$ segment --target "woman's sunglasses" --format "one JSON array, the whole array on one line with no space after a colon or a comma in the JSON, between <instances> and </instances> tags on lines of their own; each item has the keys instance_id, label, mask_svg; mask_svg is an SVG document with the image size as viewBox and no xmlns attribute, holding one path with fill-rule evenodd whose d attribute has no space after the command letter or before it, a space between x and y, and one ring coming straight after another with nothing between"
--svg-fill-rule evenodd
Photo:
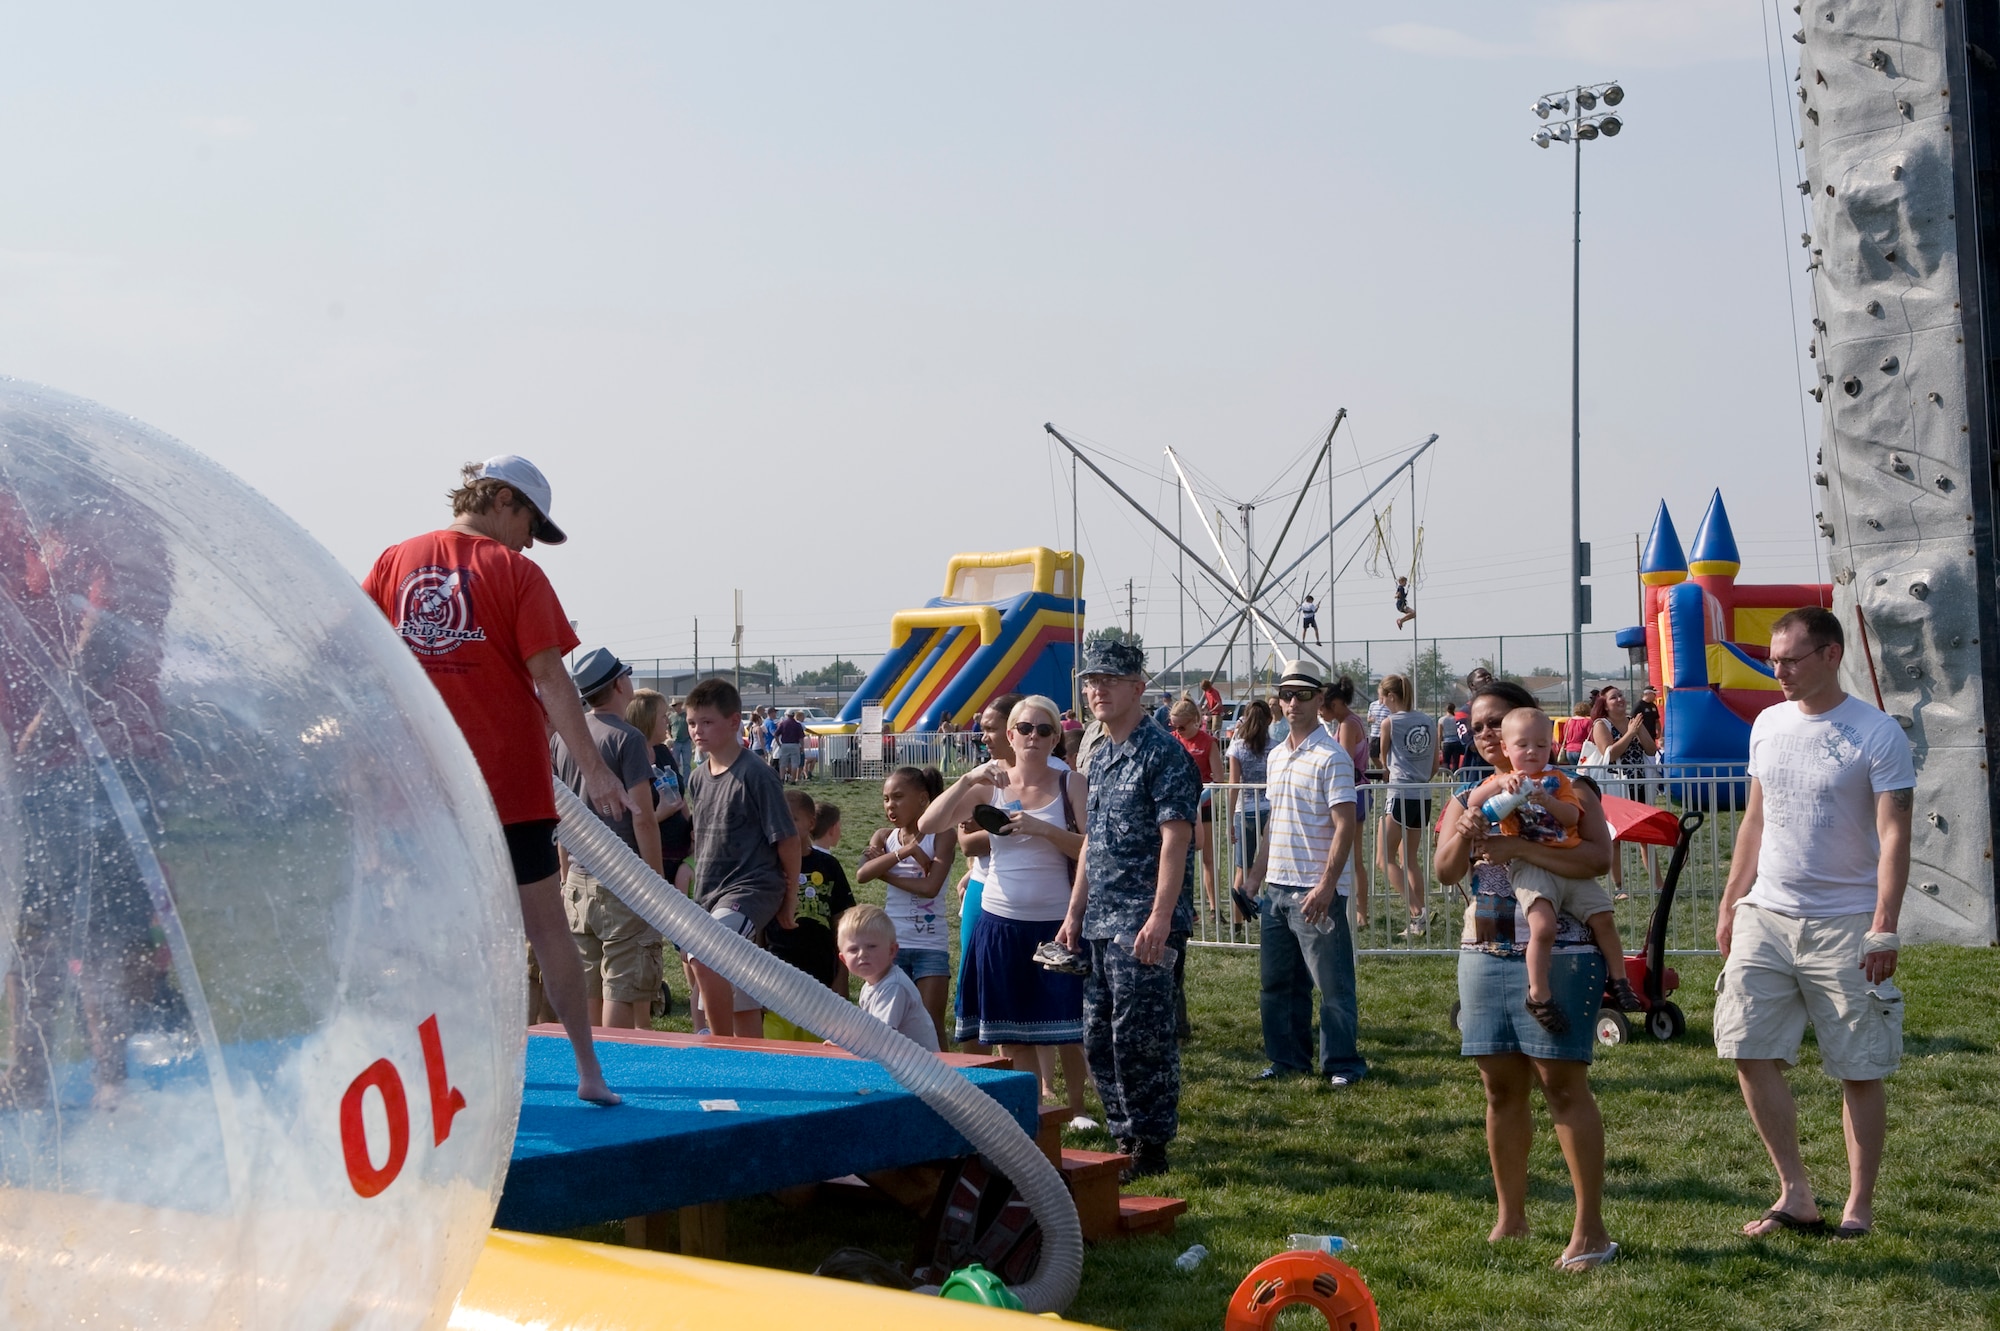
<instances>
[{"instance_id":1,"label":"woman's sunglasses","mask_svg":"<svg viewBox=\"0 0 2000 1331\"><path fill-rule=\"evenodd\" d=\"M1045 738L1051 737L1056 732L1056 727L1047 723L1035 723L1021 722L1014 724L1012 728L1016 734L1025 737L1033 735Z\"/></svg>"}]
</instances>

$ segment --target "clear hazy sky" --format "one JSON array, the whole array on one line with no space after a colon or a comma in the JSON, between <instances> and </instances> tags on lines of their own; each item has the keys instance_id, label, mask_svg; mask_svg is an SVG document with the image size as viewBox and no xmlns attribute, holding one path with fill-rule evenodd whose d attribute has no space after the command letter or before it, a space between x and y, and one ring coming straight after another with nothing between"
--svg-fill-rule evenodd
<instances>
[{"instance_id":1,"label":"clear hazy sky","mask_svg":"<svg viewBox=\"0 0 2000 1331\"><path fill-rule=\"evenodd\" d=\"M1067 469L1053 471L1045 419L1139 463L1139 497L1172 506L1155 473L1170 443L1233 503L1261 491L1347 407L1341 466L1440 433L1419 494L1430 577L1417 595L1426 634L1532 632L1566 628L1571 159L1529 143L1534 96L1577 81L1624 80L1626 133L1584 148L1584 534L1597 544L1599 628L1633 622L1631 542L1664 497L1689 537L1713 486L1724 487L1751 579L1813 578L1816 562L1786 268L1801 276L1791 128L1775 161L1760 16L1788 61L1793 15L1746 0L1481 3L1301 5L407 5L16 8L0 51L0 371L94 398L167 429L231 468L300 521L358 576L387 543L445 521L442 497L463 460L520 451L550 474L569 545L536 552L588 640L633 656L686 655L698 615L704 653L727 650L732 588L746 593L746 657L881 650L890 613L936 594L951 552L1069 544ZM1093 622L1123 619L1125 579L1136 581L1138 628L1157 644L1179 634L1171 553L1086 477L1081 506ZM1355 564L1336 601L1342 637L1391 632L1390 591Z\"/></svg>"}]
</instances>

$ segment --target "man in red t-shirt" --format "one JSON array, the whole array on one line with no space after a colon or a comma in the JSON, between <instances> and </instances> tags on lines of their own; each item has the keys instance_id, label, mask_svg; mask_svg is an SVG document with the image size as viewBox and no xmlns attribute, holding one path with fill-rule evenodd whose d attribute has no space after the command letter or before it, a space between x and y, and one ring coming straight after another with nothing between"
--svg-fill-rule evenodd
<instances>
[{"instance_id":1,"label":"man in red t-shirt","mask_svg":"<svg viewBox=\"0 0 2000 1331\"><path fill-rule=\"evenodd\" d=\"M555 811L547 734L552 727L578 761L587 801L609 820L630 809L627 792L600 756L562 657L579 643L545 574L520 552L536 543L561 544L567 537L549 518L550 487L540 471L523 457L505 455L463 468L463 485L452 494L454 523L391 547L379 557L363 585L410 646L465 735L489 787L512 856L526 935L542 968L545 991L572 1043L579 1072L578 1097L606 1105L620 1102L606 1084L593 1048L581 960L560 901Z\"/></svg>"}]
</instances>

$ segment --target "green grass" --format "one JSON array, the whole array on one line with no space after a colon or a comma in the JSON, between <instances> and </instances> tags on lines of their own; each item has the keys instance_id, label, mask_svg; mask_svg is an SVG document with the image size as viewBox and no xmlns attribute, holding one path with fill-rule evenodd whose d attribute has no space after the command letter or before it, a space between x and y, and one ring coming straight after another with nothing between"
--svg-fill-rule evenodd
<instances>
[{"instance_id":1,"label":"green grass","mask_svg":"<svg viewBox=\"0 0 2000 1331\"><path fill-rule=\"evenodd\" d=\"M1992 1047L2000 985L1991 951L1912 948L1899 977L1908 995L1905 1064L1890 1084L1890 1138L1873 1237L1848 1245L1793 1235L1751 1242L1736 1233L1776 1195L1773 1177L1727 1066L1710 1046L1714 958L1678 959L1689 1031L1671 1046L1646 1041L1602 1052L1591 1077L1607 1124L1607 1225L1623 1249L1618 1264L1583 1277L1549 1269L1569 1234L1568 1175L1539 1104L1531 1176L1532 1239L1487 1245L1494 1212L1478 1081L1445 1021L1456 985L1448 958L1364 959L1360 969L1361 1042L1374 1072L1361 1086L1337 1095L1308 1082L1254 1085L1260 1055L1255 954L1196 951L1188 970L1195 1039L1185 1047L1181 1132L1170 1173L1147 1188L1191 1204L1174 1236L1093 1247L1071 1319L1113 1327L1215 1329L1234 1285L1294 1231L1344 1234L1390 1328L1854 1328L1858 1331L2000 1326L2000 1060ZM763 1199L732 1207L732 1259L808 1271L830 1250L851 1242L906 1261L918 1222L890 1209L787 1209ZM1807 1163L1830 1211L1846 1193L1838 1097L1810 1042L1794 1075ZM873 789L821 786L849 811L842 858L850 860L880 819ZM1211 1252L1191 1276L1174 1271L1173 1257L1196 1241ZM1071 1144L1109 1149L1101 1134Z\"/></svg>"}]
</instances>

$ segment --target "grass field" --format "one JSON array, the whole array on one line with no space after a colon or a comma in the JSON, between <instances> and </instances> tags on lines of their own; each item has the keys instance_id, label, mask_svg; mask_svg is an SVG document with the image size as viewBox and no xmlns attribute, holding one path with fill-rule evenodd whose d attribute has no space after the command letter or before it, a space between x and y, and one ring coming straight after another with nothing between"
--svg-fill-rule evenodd
<instances>
[{"instance_id":1,"label":"grass field","mask_svg":"<svg viewBox=\"0 0 2000 1331\"><path fill-rule=\"evenodd\" d=\"M1645 1041L1603 1052L1592 1073L1607 1130L1607 1221L1623 1250L1616 1265L1582 1277L1550 1270L1569 1232L1568 1178L1540 1107L1532 1171L1532 1239L1491 1246L1483 1240L1493 1218L1479 1085L1445 1019L1456 989L1452 962L1436 958L1365 959L1360 969L1361 1042L1374 1074L1338 1095L1310 1083L1253 1084L1260 1056L1255 955L1197 950L1187 971L1195 1037L1185 1048L1181 1132L1170 1173L1147 1190L1187 1198L1191 1208L1174 1236L1092 1248L1072 1319L1118 1328L1216 1328L1235 1283L1295 1231L1342 1234L1358 1245L1351 1260L1369 1282L1389 1327L1867 1329L2000 1326L2000 1059L1994 1048L2000 968L1990 950L1913 948L1899 977L1908 995L1905 1064L1890 1086L1890 1140L1873 1237L1850 1244L1793 1236L1747 1241L1735 1232L1775 1196L1775 1183L1727 1067L1709 1046L1714 958L1681 959L1687 1035L1671 1046ZM732 1259L808 1271L831 1249L852 1242L907 1261L917 1223L890 1210L789 1210L761 1199L732 1208ZM1846 1191L1838 1098L1810 1043L1795 1077L1807 1163L1830 1212ZM817 786L849 810L842 858L850 862L880 818L873 788ZM1194 1274L1176 1272L1173 1257L1198 1241L1211 1255ZM1294 1310L1284 1316L1292 1331L1320 1323ZM1108 1150L1100 1133L1071 1143Z\"/></svg>"}]
</instances>

